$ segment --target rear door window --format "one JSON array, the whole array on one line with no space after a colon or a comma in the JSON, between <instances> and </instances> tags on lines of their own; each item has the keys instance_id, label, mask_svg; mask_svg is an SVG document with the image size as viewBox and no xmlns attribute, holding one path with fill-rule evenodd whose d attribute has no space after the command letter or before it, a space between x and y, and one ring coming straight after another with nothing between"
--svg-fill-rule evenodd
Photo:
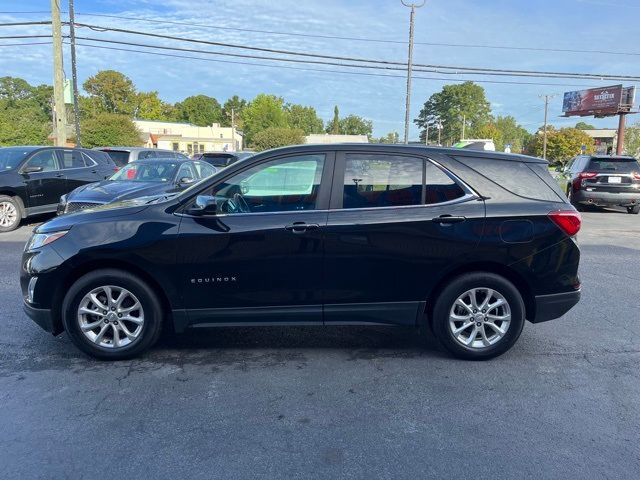
<instances>
[{"instance_id":1,"label":"rear door window","mask_svg":"<svg viewBox=\"0 0 640 480\"><path fill-rule=\"evenodd\" d=\"M425 200L425 204L435 204L451 201L465 196L465 191L446 173L437 166L429 161L427 161L426 166L425 179L426 183Z\"/></svg>"},{"instance_id":2,"label":"rear door window","mask_svg":"<svg viewBox=\"0 0 640 480\"><path fill-rule=\"evenodd\" d=\"M82 168L86 166L85 160L80 152L75 150L63 150L59 151L63 166L64 169Z\"/></svg>"}]
</instances>

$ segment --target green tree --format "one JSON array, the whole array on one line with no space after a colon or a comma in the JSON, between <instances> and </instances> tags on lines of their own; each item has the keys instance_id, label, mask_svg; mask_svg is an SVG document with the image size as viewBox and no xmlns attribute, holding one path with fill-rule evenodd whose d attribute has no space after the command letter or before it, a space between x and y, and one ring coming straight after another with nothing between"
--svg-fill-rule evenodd
<instances>
[{"instance_id":1,"label":"green tree","mask_svg":"<svg viewBox=\"0 0 640 480\"><path fill-rule=\"evenodd\" d=\"M472 138L487 139L492 139L495 145L497 151L504 151L504 139L502 131L493 123L487 123L473 129L472 134Z\"/></svg>"},{"instance_id":2,"label":"green tree","mask_svg":"<svg viewBox=\"0 0 640 480\"><path fill-rule=\"evenodd\" d=\"M14 108L10 109L0 108L0 146L21 145L45 145L51 143L48 138L52 128L51 123L44 115L42 111L34 107L26 108Z\"/></svg>"},{"instance_id":3,"label":"green tree","mask_svg":"<svg viewBox=\"0 0 640 480\"><path fill-rule=\"evenodd\" d=\"M288 104L284 106L287 116L287 122L290 127L296 129L301 129L306 135L318 133L322 133L324 130L323 120L317 116L316 110L312 107L308 107L296 104Z\"/></svg>"},{"instance_id":4,"label":"green tree","mask_svg":"<svg viewBox=\"0 0 640 480\"><path fill-rule=\"evenodd\" d=\"M295 145L304 143L304 132L300 129L295 129L284 127L269 127L256 133L253 137L251 145L256 151L260 151L290 145Z\"/></svg>"},{"instance_id":5,"label":"green tree","mask_svg":"<svg viewBox=\"0 0 640 480\"><path fill-rule=\"evenodd\" d=\"M581 130L573 128L563 128L558 130L552 129L547 131L547 159L552 162L565 162L581 152L582 145L586 145L586 153L593 153L595 149L594 139ZM527 153L535 156L542 157L543 153L543 135L542 131L538 131L531 139L527 147Z\"/></svg>"},{"instance_id":6,"label":"green tree","mask_svg":"<svg viewBox=\"0 0 640 480\"><path fill-rule=\"evenodd\" d=\"M130 115L134 113L136 105L136 91L133 82L122 73L112 70L104 70L89 78L84 82L83 87L86 92L94 99L96 107L101 111L108 113L114 113Z\"/></svg>"},{"instance_id":7,"label":"green tree","mask_svg":"<svg viewBox=\"0 0 640 480\"><path fill-rule=\"evenodd\" d=\"M341 134L348 135L364 135L371 136L373 129L373 125L371 121L363 118L359 116L351 114L344 118L339 121L339 130Z\"/></svg>"},{"instance_id":8,"label":"green tree","mask_svg":"<svg viewBox=\"0 0 640 480\"><path fill-rule=\"evenodd\" d=\"M142 145L141 134L131 119L126 115L102 112L92 116L84 118L81 121L83 147L90 148L99 146L118 145L137 146Z\"/></svg>"},{"instance_id":9,"label":"green tree","mask_svg":"<svg viewBox=\"0 0 640 480\"><path fill-rule=\"evenodd\" d=\"M235 124L238 129L242 129L242 110L247 106L247 101L243 99L236 95L234 95L225 102L222 108L222 126L231 127L232 115L232 109L233 112Z\"/></svg>"},{"instance_id":10,"label":"green tree","mask_svg":"<svg viewBox=\"0 0 640 480\"><path fill-rule=\"evenodd\" d=\"M396 144L400 143L400 137L398 133L399 132L391 132L386 135L382 137L378 138L371 138L371 142L373 143L390 144Z\"/></svg>"},{"instance_id":11,"label":"green tree","mask_svg":"<svg viewBox=\"0 0 640 480\"><path fill-rule=\"evenodd\" d=\"M441 91L433 94L425 103L414 123L424 130L427 124L435 117L440 118L443 125L442 138L443 144L452 144L462 138L462 130L463 118L466 118L467 127L473 130L490 121L490 105L486 98L484 89L470 81L461 84L451 85L445 85Z\"/></svg>"},{"instance_id":12,"label":"green tree","mask_svg":"<svg viewBox=\"0 0 640 480\"><path fill-rule=\"evenodd\" d=\"M511 145L511 151L515 153L521 153L524 147L527 143L531 135L526 129L518 125L514 117L510 116L499 116L492 120L470 131L471 138L491 138L494 142L498 151L503 151L507 144Z\"/></svg>"},{"instance_id":13,"label":"green tree","mask_svg":"<svg viewBox=\"0 0 640 480\"><path fill-rule=\"evenodd\" d=\"M253 136L262 131L270 127L278 127L283 128L288 127L287 119L287 115L284 109L284 100L273 95L259 94L243 109L241 117L243 122L244 139L247 144L252 144Z\"/></svg>"},{"instance_id":14,"label":"green tree","mask_svg":"<svg viewBox=\"0 0 640 480\"><path fill-rule=\"evenodd\" d=\"M640 121L631 126L627 127L625 132L624 145L624 154L631 155L637 158L640 157Z\"/></svg>"},{"instance_id":15,"label":"green tree","mask_svg":"<svg viewBox=\"0 0 640 480\"><path fill-rule=\"evenodd\" d=\"M172 113L173 106L162 101L159 97L157 91L152 91L150 92L139 92L136 96L136 107L134 113L135 118L150 120L164 120L169 121L173 119Z\"/></svg>"},{"instance_id":16,"label":"green tree","mask_svg":"<svg viewBox=\"0 0 640 480\"><path fill-rule=\"evenodd\" d=\"M337 105L335 106L334 107L334 114L333 118L327 125L326 129L326 133L333 134L340 134L340 125L339 110Z\"/></svg>"},{"instance_id":17,"label":"green tree","mask_svg":"<svg viewBox=\"0 0 640 480\"><path fill-rule=\"evenodd\" d=\"M214 123L222 123L222 108L219 103L215 98L204 95L196 95L185 98L182 102L176 104L176 108L179 113L179 118L183 121L199 126L209 126Z\"/></svg>"},{"instance_id":18,"label":"green tree","mask_svg":"<svg viewBox=\"0 0 640 480\"><path fill-rule=\"evenodd\" d=\"M581 130L588 130L595 129L595 127L594 126L583 121L579 121L578 123L577 121L575 128Z\"/></svg>"}]
</instances>

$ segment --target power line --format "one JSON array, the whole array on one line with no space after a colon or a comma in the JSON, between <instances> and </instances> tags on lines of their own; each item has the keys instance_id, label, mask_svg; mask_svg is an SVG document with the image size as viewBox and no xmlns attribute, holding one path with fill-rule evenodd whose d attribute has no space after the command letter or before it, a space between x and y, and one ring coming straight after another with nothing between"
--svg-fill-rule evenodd
<instances>
[{"instance_id":1,"label":"power line","mask_svg":"<svg viewBox=\"0 0 640 480\"><path fill-rule=\"evenodd\" d=\"M10 36L0 36L0 39L25 39L44 38L50 38L53 36L51 35L14 35Z\"/></svg>"},{"instance_id":2,"label":"power line","mask_svg":"<svg viewBox=\"0 0 640 480\"><path fill-rule=\"evenodd\" d=\"M52 21L33 21L31 22L18 22L0 23L0 27L5 27L24 26L45 25L50 25Z\"/></svg>"},{"instance_id":3,"label":"power line","mask_svg":"<svg viewBox=\"0 0 640 480\"><path fill-rule=\"evenodd\" d=\"M0 47L22 46L43 45L51 45L52 42L25 42L23 43L10 43L8 44L0 43Z\"/></svg>"},{"instance_id":4,"label":"power line","mask_svg":"<svg viewBox=\"0 0 640 480\"><path fill-rule=\"evenodd\" d=\"M97 31L107 31L193 43L264 52L306 57L387 65L392 65L406 67L406 63L394 61L339 56L307 52L285 50L202 40L119 28L76 23L76 26L88 28ZM598 74L525 70L499 69L480 67L463 67L427 64L415 64L415 66L433 70L415 70L425 72L447 74L467 74L471 72L480 75L513 76L523 76L553 78L566 78L621 81L640 81L640 76L626 75Z\"/></svg>"}]
</instances>

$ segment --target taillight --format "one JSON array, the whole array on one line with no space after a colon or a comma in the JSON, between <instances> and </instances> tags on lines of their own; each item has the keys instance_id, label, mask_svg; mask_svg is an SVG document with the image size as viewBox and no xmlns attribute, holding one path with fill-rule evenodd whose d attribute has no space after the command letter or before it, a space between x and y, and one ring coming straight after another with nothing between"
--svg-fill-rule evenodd
<instances>
[{"instance_id":1,"label":"taillight","mask_svg":"<svg viewBox=\"0 0 640 480\"><path fill-rule=\"evenodd\" d=\"M577 211L567 210L565 211L554 211L549 213L548 216L557 226L569 236L573 236L577 234L581 227L581 215Z\"/></svg>"},{"instance_id":2,"label":"taillight","mask_svg":"<svg viewBox=\"0 0 640 480\"><path fill-rule=\"evenodd\" d=\"M594 178L599 173L595 172L581 172L578 174L578 178L582 179L589 178Z\"/></svg>"}]
</instances>

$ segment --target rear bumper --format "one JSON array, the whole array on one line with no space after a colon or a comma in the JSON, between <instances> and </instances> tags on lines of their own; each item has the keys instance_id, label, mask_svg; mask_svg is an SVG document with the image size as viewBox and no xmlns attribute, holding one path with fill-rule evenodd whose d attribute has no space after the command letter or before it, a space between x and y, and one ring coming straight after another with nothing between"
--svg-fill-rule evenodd
<instances>
[{"instance_id":1,"label":"rear bumper","mask_svg":"<svg viewBox=\"0 0 640 480\"><path fill-rule=\"evenodd\" d=\"M580 301L581 291L577 289L576 291L563 293L535 296L536 312L535 318L531 320L534 323L539 323L555 319L561 317Z\"/></svg>"},{"instance_id":2,"label":"rear bumper","mask_svg":"<svg viewBox=\"0 0 640 480\"><path fill-rule=\"evenodd\" d=\"M30 318L44 330L53 334L56 335L60 333L57 328L55 328L52 316L50 309L39 309L34 307L30 305L25 301L23 304L23 309L26 314Z\"/></svg>"},{"instance_id":3,"label":"rear bumper","mask_svg":"<svg viewBox=\"0 0 640 480\"><path fill-rule=\"evenodd\" d=\"M606 206L627 206L640 205L640 191L636 192L622 192L616 193L580 190L574 194L575 201L584 204Z\"/></svg>"}]
</instances>

